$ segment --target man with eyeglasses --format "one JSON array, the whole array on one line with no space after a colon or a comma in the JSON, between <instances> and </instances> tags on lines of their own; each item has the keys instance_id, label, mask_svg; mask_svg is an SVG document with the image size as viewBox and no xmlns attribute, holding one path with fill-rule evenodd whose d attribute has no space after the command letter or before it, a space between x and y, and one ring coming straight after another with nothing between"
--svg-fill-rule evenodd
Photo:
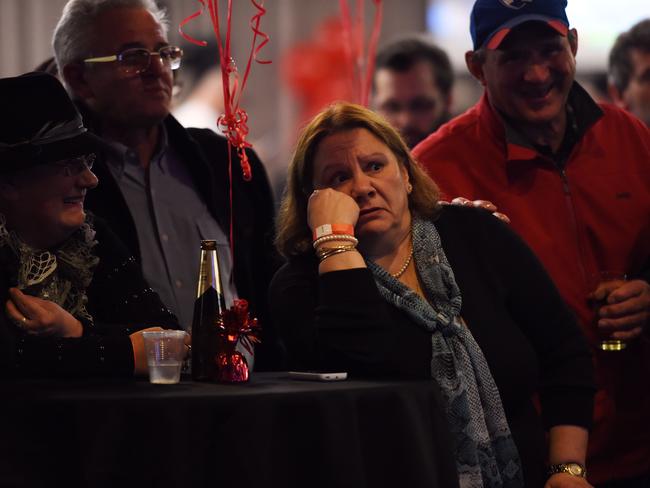
<instances>
[{"instance_id":1,"label":"man with eyeglasses","mask_svg":"<svg viewBox=\"0 0 650 488\"><path fill-rule=\"evenodd\" d=\"M450 118L451 94L454 77L450 61L446 53L426 39L413 37L401 39L386 45L377 53L375 74L373 80L373 105L375 110L386 118L400 133L407 143L412 148Z\"/></svg>"},{"instance_id":2,"label":"man with eyeglasses","mask_svg":"<svg viewBox=\"0 0 650 488\"><path fill-rule=\"evenodd\" d=\"M182 49L168 44L166 15L153 0L68 0L54 33L53 45L59 73L83 114L86 125L105 141L105 150L98 158L94 170L101 183L87 203L88 208L107 220L141 263L145 277L187 329L191 326L201 239L217 239L227 303L236 296L247 299L266 330L262 348L256 352L256 369L278 367L277 350L266 316L266 289L275 267L272 237L274 205L265 169L253 151L249 152L253 179L245 183L237 166L233 168L233 220L234 264L229 246L230 210L227 142L224 138L204 129L184 129L170 114L174 70L181 66Z\"/></svg>"}]
</instances>

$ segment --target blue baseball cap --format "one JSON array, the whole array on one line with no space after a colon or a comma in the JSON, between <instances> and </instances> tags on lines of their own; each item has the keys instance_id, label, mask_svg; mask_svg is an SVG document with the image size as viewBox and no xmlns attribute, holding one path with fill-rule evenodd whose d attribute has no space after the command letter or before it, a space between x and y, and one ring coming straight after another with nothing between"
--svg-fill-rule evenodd
<instances>
[{"instance_id":1,"label":"blue baseball cap","mask_svg":"<svg viewBox=\"0 0 650 488\"><path fill-rule=\"evenodd\" d=\"M473 7L470 18L470 31L473 42L474 50L484 47L496 50L503 40L513 28L525 22L534 21L544 22L564 36L568 34L569 22L565 10L568 0L477 0Z\"/></svg>"}]
</instances>

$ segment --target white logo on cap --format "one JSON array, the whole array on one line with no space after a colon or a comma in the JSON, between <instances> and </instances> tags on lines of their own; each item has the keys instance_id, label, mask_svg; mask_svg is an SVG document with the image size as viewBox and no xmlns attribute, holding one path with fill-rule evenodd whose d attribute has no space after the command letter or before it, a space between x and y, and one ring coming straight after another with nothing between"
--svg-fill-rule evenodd
<instances>
[{"instance_id":1,"label":"white logo on cap","mask_svg":"<svg viewBox=\"0 0 650 488\"><path fill-rule=\"evenodd\" d=\"M522 8L528 4L533 2L535 0L500 0L501 3L505 6L512 9L520 9Z\"/></svg>"}]
</instances>

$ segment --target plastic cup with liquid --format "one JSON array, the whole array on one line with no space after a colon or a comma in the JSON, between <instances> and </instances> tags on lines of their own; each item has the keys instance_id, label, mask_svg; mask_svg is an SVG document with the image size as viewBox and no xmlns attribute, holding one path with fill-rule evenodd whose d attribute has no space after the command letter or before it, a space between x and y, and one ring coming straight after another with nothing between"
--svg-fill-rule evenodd
<instances>
[{"instance_id":1,"label":"plastic cup with liquid","mask_svg":"<svg viewBox=\"0 0 650 488\"><path fill-rule=\"evenodd\" d=\"M185 343L186 332L175 330L164 330L160 331L151 331L143 332L143 336L148 365L150 383L157 384L174 384L179 383L181 370L186 350Z\"/></svg>"}]
</instances>

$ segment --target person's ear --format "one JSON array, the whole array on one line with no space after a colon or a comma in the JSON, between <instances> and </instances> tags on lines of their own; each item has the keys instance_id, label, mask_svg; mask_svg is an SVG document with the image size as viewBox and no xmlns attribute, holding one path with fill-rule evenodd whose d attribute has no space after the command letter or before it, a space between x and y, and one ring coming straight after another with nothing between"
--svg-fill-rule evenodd
<instances>
[{"instance_id":1,"label":"person's ear","mask_svg":"<svg viewBox=\"0 0 650 488\"><path fill-rule=\"evenodd\" d=\"M412 190L412 186L410 182L410 177L409 172L406 166L407 165L403 163L399 165L401 174L404 181L404 185L407 189L407 193L410 194Z\"/></svg>"},{"instance_id":2,"label":"person's ear","mask_svg":"<svg viewBox=\"0 0 650 488\"><path fill-rule=\"evenodd\" d=\"M613 104L617 105L616 106L625 110L628 110L628 106L625 102L623 95L617 87L610 81L607 86L608 94Z\"/></svg>"},{"instance_id":3,"label":"person's ear","mask_svg":"<svg viewBox=\"0 0 650 488\"><path fill-rule=\"evenodd\" d=\"M451 114L451 107L452 109L454 99L453 98L453 88L451 88L444 102L446 111L447 114Z\"/></svg>"},{"instance_id":4,"label":"person's ear","mask_svg":"<svg viewBox=\"0 0 650 488\"><path fill-rule=\"evenodd\" d=\"M87 72L83 64L81 63L71 63L63 67L63 71L62 75L73 96L82 100L87 100L93 96L93 92L87 80Z\"/></svg>"},{"instance_id":5,"label":"person's ear","mask_svg":"<svg viewBox=\"0 0 650 488\"><path fill-rule=\"evenodd\" d=\"M465 54L465 59L466 65L471 75L476 79L483 85L485 86L485 78L483 72L483 61L481 57L477 51L467 51Z\"/></svg>"},{"instance_id":6,"label":"person's ear","mask_svg":"<svg viewBox=\"0 0 650 488\"><path fill-rule=\"evenodd\" d=\"M572 53L574 57L577 55L578 45L578 35L577 30L574 28L569 30L568 39Z\"/></svg>"}]
</instances>

